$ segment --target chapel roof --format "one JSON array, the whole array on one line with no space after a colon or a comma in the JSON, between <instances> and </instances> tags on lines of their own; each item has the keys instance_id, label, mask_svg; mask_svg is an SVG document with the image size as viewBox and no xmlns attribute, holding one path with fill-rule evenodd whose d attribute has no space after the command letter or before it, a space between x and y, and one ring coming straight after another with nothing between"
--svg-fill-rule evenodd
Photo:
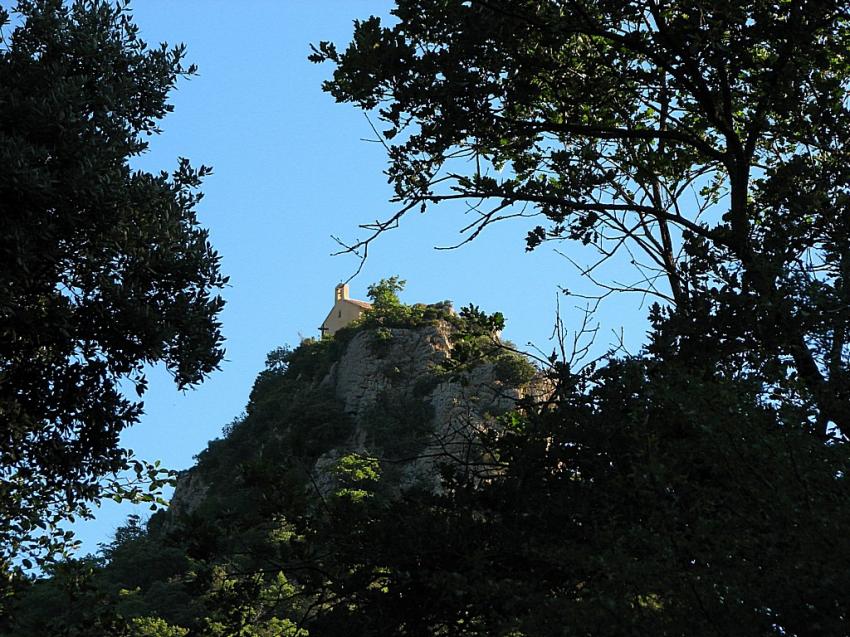
<instances>
[{"instance_id":1,"label":"chapel roof","mask_svg":"<svg viewBox=\"0 0 850 637\"><path fill-rule=\"evenodd\" d=\"M355 299L347 299L341 299L345 302L351 303L365 309L371 309L372 306L373 305L367 302Z\"/></svg>"}]
</instances>

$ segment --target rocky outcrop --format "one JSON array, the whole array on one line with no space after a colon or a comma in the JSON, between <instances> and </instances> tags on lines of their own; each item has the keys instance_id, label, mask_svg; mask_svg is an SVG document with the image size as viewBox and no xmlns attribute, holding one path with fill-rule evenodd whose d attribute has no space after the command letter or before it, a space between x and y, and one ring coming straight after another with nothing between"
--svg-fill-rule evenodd
<instances>
[{"instance_id":1,"label":"rocky outcrop","mask_svg":"<svg viewBox=\"0 0 850 637\"><path fill-rule=\"evenodd\" d=\"M370 439L370 419L373 407L381 401L405 407L419 401L432 415L416 457L384 457L394 462L399 471L398 486L404 488L417 484L431 488L438 487L438 472L435 465L446 461L469 462L481 457L481 450L472 450L477 441L476 431L493 425L497 416L515 408L517 400L531 392L546 393L546 384L540 380L520 386L513 386L497 378L494 363L484 362L469 371L462 381L450 378L440 367L451 355L450 334L452 327L443 321L435 325L415 329L391 328L363 331L352 339L342 357L321 383L333 390L358 425L346 449L334 449L323 455L317 463L317 474L326 475L324 469L332 464L344 453L352 451L368 454L381 453L380 442ZM399 422L403 425L404 419L400 413Z\"/></svg>"},{"instance_id":2,"label":"rocky outcrop","mask_svg":"<svg viewBox=\"0 0 850 637\"><path fill-rule=\"evenodd\" d=\"M342 353L319 382L319 388L335 395L354 424L344 443L327 450L317 458L312 474L320 491L329 492L334 485L332 468L343 454L354 453L378 457L393 474L396 489L404 489L415 485L430 489L439 489L437 464L448 462L474 463L487 455L477 445L477 431L496 425L498 416L514 408L517 400L531 392L542 396L550 389L542 379L519 383L501 378L495 362L483 362L466 372L462 380L447 373L444 365L451 357L451 324L441 321L417 328L387 328L365 329L354 334ZM195 469L181 474L171 505L172 512L185 513L193 511L207 496L209 487Z\"/></svg>"},{"instance_id":3,"label":"rocky outcrop","mask_svg":"<svg viewBox=\"0 0 850 637\"><path fill-rule=\"evenodd\" d=\"M193 469L179 472L173 495L171 499L169 509L172 514L181 515L190 513L196 509L203 501L209 491L209 487L203 479L202 475Z\"/></svg>"},{"instance_id":4,"label":"rocky outcrop","mask_svg":"<svg viewBox=\"0 0 850 637\"><path fill-rule=\"evenodd\" d=\"M361 331L349 343L341 359L333 364L330 371L320 384L332 388L337 396L343 403L347 412L357 418L362 417L366 409L375 403L381 393L390 390L412 393L417 380L433 374L438 365L450 357L448 326L441 324L417 329L389 328Z\"/></svg>"}]
</instances>

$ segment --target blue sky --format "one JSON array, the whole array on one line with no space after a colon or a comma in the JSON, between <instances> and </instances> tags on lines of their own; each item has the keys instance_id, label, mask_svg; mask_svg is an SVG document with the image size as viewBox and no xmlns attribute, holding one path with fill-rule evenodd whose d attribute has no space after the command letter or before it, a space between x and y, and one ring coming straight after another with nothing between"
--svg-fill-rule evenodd
<instances>
[{"instance_id":1,"label":"blue sky","mask_svg":"<svg viewBox=\"0 0 850 637\"><path fill-rule=\"evenodd\" d=\"M374 137L365 116L350 105L337 105L320 87L333 68L308 62L309 44L331 39L341 47L349 41L354 18L387 14L391 3L332 0L255 0L239 3L210 0L137 0L133 6L136 20L147 42L186 43L189 61L199 65L199 76L181 82L171 98L176 110L162 123L163 133L135 165L148 170L173 169L179 155L215 168L207 180L198 214L223 258L223 269L231 278L223 320L228 352L221 370L192 392L179 393L163 370L152 370L142 423L124 433L124 442L140 456L179 470L190 467L196 454L244 409L254 378L262 368L266 353L280 344L297 345L302 336L313 336L333 302L333 286L356 271L357 259L330 255L337 249L331 234L347 239L364 237L357 224L388 216L394 211L383 170L386 163L382 146L362 140ZM409 283L401 298L410 303L451 299L457 307L473 302L488 311L502 311L508 320L505 336L521 346L529 342L551 352L551 337L559 286L576 289L582 286L573 266L547 246L526 254L524 240L527 225L508 222L493 227L472 243L452 252L433 249L458 242L457 230L467 223L462 207L440 207L423 215L413 215L371 247L369 261L351 284L352 297L364 298L368 284L397 273ZM646 331L639 297L606 300L596 318L601 324L598 350L613 341L612 330L624 329L626 343L636 350ZM96 520L75 526L85 551L94 551L131 512L147 515L147 508L108 504L98 511ZM568 327L578 321L577 300L560 297L562 313ZM590 260L591 253L571 253Z\"/></svg>"}]
</instances>

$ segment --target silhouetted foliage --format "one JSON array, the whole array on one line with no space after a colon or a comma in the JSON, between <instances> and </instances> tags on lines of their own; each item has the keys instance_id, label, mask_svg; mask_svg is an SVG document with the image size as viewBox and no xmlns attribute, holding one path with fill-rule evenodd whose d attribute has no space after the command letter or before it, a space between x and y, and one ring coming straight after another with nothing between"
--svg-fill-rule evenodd
<instances>
[{"instance_id":1,"label":"silhouetted foliage","mask_svg":"<svg viewBox=\"0 0 850 637\"><path fill-rule=\"evenodd\" d=\"M148 47L141 39L125 4L98 1L22 0L13 6L14 23L6 10L0 10L0 192L3 231L0 235L0 421L0 572L8 572L16 555L26 565L62 550L71 538L56 525L75 516L84 516L103 496L152 501L153 497L133 482L167 478L159 468L133 460L119 442L120 431L138 420L142 403L125 395L125 387L141 396L146 389L145 366L162 361L180 388L194 386L216 368L224 353L218 317L224 301L214 293L227 283L219 271L219 258L196 219L197 189L209 168L193 168L182 158L171 175L133 170L129 161L147 150L146 138L159 132L157 124L172 108L166 100L177 79L195 71L183 65L184 47ZM102 480L128 469L131 482Z\"/></svg>"},{"instance_id":2,"label":"silhouetted foliage","mask_svg":"<svg viewBox=\"0 0 850 637\"><path fill-rule=\"evenodd\" d=\"M847 145L850 29L845 3L837 0L822 3L629 0L511 0L503 2L449 0L397 0L391 27L374 17L356 23L353 41L343 53L327 41L315 47L311 60L335 65L334 76L323 87L339 101L350 102L375 115L388 151L387 175L400 208L390 219L365 226L374 232L350 249L358 252L412 210L462 199L476 215L466 228L469 241L496 220L535 214L546 221L528 232L529 250L546 241L573 240L595 248L600 255L579 271L598 285L602 296L621 290L657 296L670 306L677 338L709 339L748 366L761 368L772 389L791 401L809 404L811 427L823 439L850 431L850 288L846 283L850 266L850 152ZM599 267L607 261L633 270L632 279L605 280Z\"/></svg>"}]
</instances>

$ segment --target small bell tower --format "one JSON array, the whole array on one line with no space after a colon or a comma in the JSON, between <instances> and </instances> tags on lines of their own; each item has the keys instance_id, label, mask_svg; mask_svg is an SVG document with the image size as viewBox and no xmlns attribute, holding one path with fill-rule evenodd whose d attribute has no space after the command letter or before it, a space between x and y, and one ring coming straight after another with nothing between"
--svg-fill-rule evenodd
<instances>
[{"instance_id":1,"label":"small bell tower","mask_svg":"<svg viewBox=\"0 0 850 637\"><path fill-rule=\"evenodd\" d=\"M335 297L334 301L335 303L342 300L348 300L350 297L349 288L348 284L341 283L336 286L335 291Z\"/></svg>"}]
</instances>

